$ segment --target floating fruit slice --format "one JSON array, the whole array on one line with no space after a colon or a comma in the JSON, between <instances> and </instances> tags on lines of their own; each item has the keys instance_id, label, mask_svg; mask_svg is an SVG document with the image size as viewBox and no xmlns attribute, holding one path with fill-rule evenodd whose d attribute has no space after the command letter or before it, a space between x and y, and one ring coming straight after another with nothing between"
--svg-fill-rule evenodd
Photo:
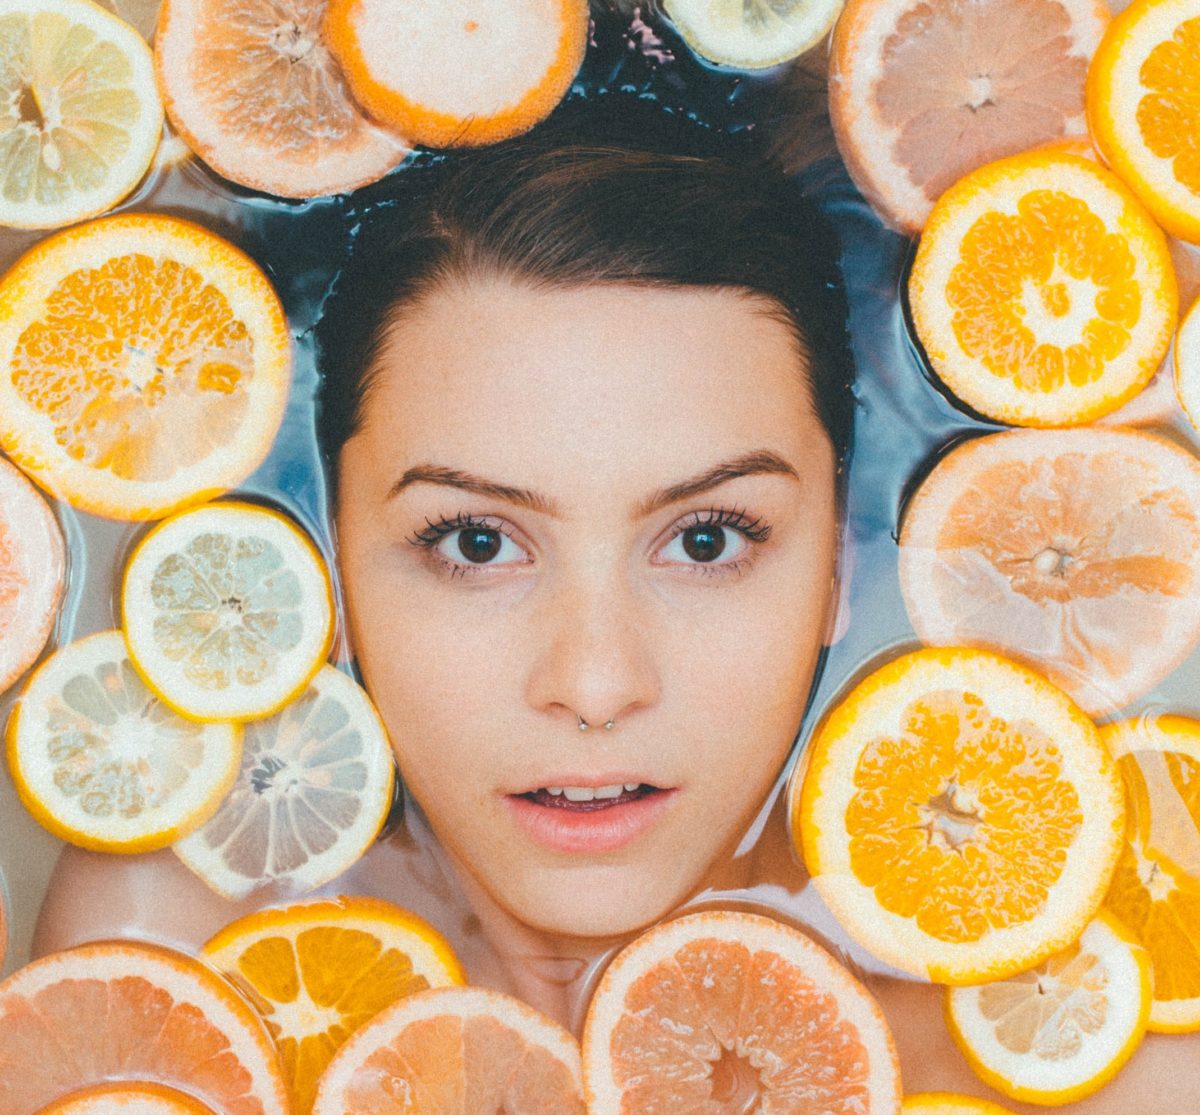
<instances>
[{"instance_id":1,"label":"floating fruit slice","mask_svg":"<svg viewBox=\"0 0 1200 1115\"><path fill-rule=\"evenodd\" d=\"M20 471L0 457L0 693L7 689L36 660L46 643L56 621L66 579L66 550L61 530L50 508Z\"/></svg>"},{"instance_id":2,"label":"floating fruit slice","mask_svg":"<svg viewBox=\"0 0 1200 1115\"><path fill-rule=\"evenodd\" d=\"M901 521L899 575L907 612L920 639L934 645L974 645L1007 653L1044 672L1092 715L1108 714L1151 689L1184 659L1200 639L1200 463L1188 452L1154 435L1127 430L1094 428L1056 431L1011 431L966 442L945 455L912 498Z\"/></svg>"},{"instance_id":3,"label":"floating fruit slice","mask_svg":"<svg viewBox=\"0 0 1200 1115\"><path fill-rule=\"evenodd\" d=\"M1200 0L1134 0L1112 23L1095 54L1087 81L1087 112L1093 138L1108 163L1126 181L1164 228L1181 238L1200 243Z\"/></svg>"},{"instance_id":4,"label":"floating fruit slice","mask_svg":"<svg viewBox=\"0 0 1200 1115\"><path fill-rule=\"evenodd\" d=\"M302 691L328 655L332 637L333 608L330 578L324 562L310 539L280 512L229 500L182 512L156 526L140 543L126 566L121 599L124 630L132 660L161 698L186 716L202 720L248 719L269 716Z\"/></svg>"},{"instance_id":5,"label":"floating fruit slice","mask_svg":"<svg viewBox=\"0 0 1200 1115\"><path fill-rule=\"evenodd\" d=\"M342 1042L386 1007L408 995L431 988L465 984L463 971L446 940L424 920L388 902L355 896L261 911L228 925L204 946L205 957L241 987L260 1009L279 1051L291 1093L293 1115L309 1115L315 1095L317 1080Z\"/></svg>"},{"instance_id":6,"label":"floating fruit slice","mask_svg":"<svg viewBox=\"0 0 1200 1115\"><path fill-rule=\"evenodd\" d=\"M589 1115L632 1112L835 1111L894 1114L900 1101L899 1065L890 1032L876 1001L852 975L803 934L770 919L749 914L713 910L686 916L653 928L620 953L605 972L589 1007L583 1038L584 1075Z\"/></svg>"},{"instance_id":7,"label":"floating fruit slice","mask_svg":"<svg viewBox=\"0 0 1200 1115\"><path fill-rule=\"evenodd\" d=\"M379 832L392 801L395 766L382 722L363 689L331 666L325 666L299 697L274 716L245 724L243 764L234 787L209 823L175 845L176 854L213 889L227 898L241 898L271 882L285 891L304 893L331 880L358 860Z\"/></svg>"},{"instance_id":8,"label":"floating fruit slice","mask_svg":"<svg viewBox=\"0 0 1200 1115\"><path fill-rule=\"evenodd\" d=\"M158 946L133 942L101 942L49 955L17 971L0 985L0 1110L7 1115L33 1115L50 1103L93 1083L152 1082L180 1089L222 1115L287 1115L287 1093L267 1031L251 1007L216 973L192 957Z\"/></svg>"},{"instance_id":9,"label":"floating fruit slice","mask_svg":"<svg viewBox=\"0 0 1200 1115\"><path fill-rule=\"evenodd\" d=\"M154 1083L120 1082L113 1084L101 1084L83 1089L44 1108L38 1115L219 1115L211 1108L185 1093Z\"/></svg>"},{"instance_id":10,"label":"floating fruit slice","mask_svg":"<svg viewBox=\"0 0 1200 1115\"><path fill-rule=\"evenodd\" d=\"M1060 691L1026 667L984 651L944 647L906 654L870 674L830 713L813 743L801 792L793 795L793 830L818 891L850 935L894 967L941 983L964 984L998 979L1033 966L1077 938L1101 904L1123 842L1125 811L1121 780L1091 721Z\"/></svg>"},{"instance_id":11,"label":"floating fruit slice","mask_svg":"<svg viewBox=\"0 0 1200 1115\"><path fill-rule=\"evenodd\" d=\"M1200 770L1200 722L1176 716L1162 716L1106 725L1100 733L1114 755L1125 783L1131 811L1126 840L1106 903L1149 953L1155 979L1149 1029L1164 1032L1200 1031Z\"/></svg>"},{"instance_id":12,"label":"floating fruit slice","mask_svg":"<svg viewBox=\"0 0 1200 1115\"><path fill-rule=\"evenodd\" d=\"M35 245L0 281L0 447L43 488L85 510L118 519L148 519L208 498L242 481L265 458L281 422L290 382L290 340L283 308L262 271L238 249L196 225L159 215L138 214L108 218L62 232Z\"/></svg>"},{"instance_id":13,"label":"floating fruit slice","mask_svg":"<svg viewBox=\"0 0 1200 1115\"><path fill-rule=\"evenodd\" d=\"M913 1094L905 1097L901 1110L901 1115L1012 1115L1008 1110L986 1100L955 1093L938 1092Z\"/></svg>"},{"instance_id":14,"label":"floating fruit slice","mask_svg":"<svg viewBox=\"0 0 1200 1115\"><path fill-rule=\"evenodd\" d=\"M663 6L680 33L694 52L707 60L746 69L765 68L794 58L814 46L827 35L841 12L844 0L664 0Z\"/></svg>"},{"instance_id":15,"label":"floating fruit slice","mask_svg":"<svg viewBox=\"0 0 1200 1115\"><path fill-rule=\"evenodd\" d=\"M412 149L404 138L370 121L351 98L339 66L329 53L320 29L326 0L164 0L155 41L155 62L169 120L192 149L221 175L245 186L280 196L300 198L343 192L377 180L401 162ZM389 44L409 41L408 33L390 26L385 37Z\"/></svg>"},{"instance_id":16,"label":"floating fruit slice","mask_svg":"<svg viewBox=\"0 0 1200 1115\"><path fill-rule=\"evenodd\" d=\"M976 1073L993 1088L1014 1099L1043 1104L1062 1104L1082 1099L1107 1083L1133 1054L1145 1034L1151 999L1151 975L1148 954L1112 916L1102 912L1084 931L1080 939L1033 969L1000 981L980 986L947 988L945 1004L947 1023L953 1038Z\"/></svg>"},{"instance_id":17,"label":"floating fruit slice","mask_svg":"<svg viewBox=\"0 0 1200 1115\"><path fill-rule=\"evenodd\" d=\"M343 1045L321 1079L313 1115L390 1115L400 1110L416 1115L437 1115L448 1111L533 1113L541 1115L584 1115L578 1045L572 1036L549 1019L517 1000L490 990L457 987L432 990L409 996L382 1012Z\"/></svg>"},{"instance_id":18,"label":"floating fruit slice","mask_svg":"<svg viewBox=\"0 0 1200 1115\"><path fill-rule=\"evenodd\" d=\"M50 228L69 224L108 210L129 194L147 171L162 133L163 109L155 85L151 55L144 40L129 26L94 4L80 0L9 0L0 16L0 165L5 169L0 184L0 224L26 228Z\"/></svg>"},{"instance_id":19,"label":"floating fruit slice","mask_svg":"<svg viewBox=\"0 0 1200 1115\"><path fill-rule=\"evenodd\" d=\"M1178 331L1174 348L1175 372L1175 384L1177 396L1190 422L1196 429L1200 430L1200 308L1200 299L1196 299L1188 311Z\"/></svg>"},{"instance_id":20,"label":"floating fruit slice","mask_svg":"<svg viewBox=\"0 0 1200 1115\"><path fill-rule=\"evenodd\" d=\"M972 172L938 198L921 239L908 287L913 323L934 371L960 400L990 418L1019 425L1055 426L1085 423L1117 408L1145 386L1166 354L1177 319L1177 286L1165 237L1131 193L1113 175L1087 158L1050 148L998 160Z\"/></svg>"},{"instance_id":21,"label":"floating fruit slice","mask_svg":"<svg viewBox=\"0 0 1200 1115\"><path fill-rule=\"evenodd\" d=\"M199 724L180 717L151 694L133 667L119 631L90 635L57 651L34 672L7 724L8 765L22 802L40 824L63 839L98 851L132 853L166 847L213 815L236 776L241 758L241 729L230 723Z\"/></svg>"},{"instance_id":22,"label":"floating fruit slice","mask_svg":"<svg viewBox=\"0 0 1200 1115\"><path fill-rule=\"evenodd\" d=\"M993 160L1058 140L1087 135L1084 90L1088 63L1110 21L1104 0L903 0L849 0L835 30L830 68L830 111L839 147L855 183L881 214L907 234L920 232L936 199L965 174Z\"/></svg>"},{"instance_id":23,"label":"floating fruit slice","mask_svg":"<svg viewBox=\"0 0 1200 1115\"><path fill-rule=\"evenodd\" d=\"M436 0L329 0L324 29L331 50L342 66L354 97L375 117L415 142L435 147L484 145L521 133L548 115L565 95L583 59L588 37L589 15L587 0L468 0L448 5Z\"/></svg>"}]
</instances>

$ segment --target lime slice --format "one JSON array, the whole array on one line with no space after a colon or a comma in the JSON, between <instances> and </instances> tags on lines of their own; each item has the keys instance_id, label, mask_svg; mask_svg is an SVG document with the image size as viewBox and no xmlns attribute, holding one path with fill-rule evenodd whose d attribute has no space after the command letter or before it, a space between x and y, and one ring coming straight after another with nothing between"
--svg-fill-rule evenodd
<instances>
[{"instance_id":1,"label":"lime slice","mask_svg":"<svg viewBox=\"0 0 1200 1115\"><path fill-rule=\"evenodd\" d=\"M680 33L695 52L709 61L747 69L770 67L796 57L818 43L832 29L845 0L664 0L664 8Z\"/></svg>"}]
</instances>

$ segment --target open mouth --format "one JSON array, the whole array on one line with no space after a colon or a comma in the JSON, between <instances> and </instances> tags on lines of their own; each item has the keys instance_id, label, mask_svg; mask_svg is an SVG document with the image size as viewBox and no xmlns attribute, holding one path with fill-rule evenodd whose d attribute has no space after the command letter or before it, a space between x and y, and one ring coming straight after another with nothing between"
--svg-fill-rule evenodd
<instances>
[{"instance_id":1,"label":"open mouth","mask_svg":"<svg viewBox=\"0 0 1200 1115\"><path fill-rule=\"evenodd\" d=\"M536 805L578 812L589 812L606 809L636 801L663 792L660 788L644 783L625 783L598 787L545 787L515 796Z\"/></svg>"}]
</instances>

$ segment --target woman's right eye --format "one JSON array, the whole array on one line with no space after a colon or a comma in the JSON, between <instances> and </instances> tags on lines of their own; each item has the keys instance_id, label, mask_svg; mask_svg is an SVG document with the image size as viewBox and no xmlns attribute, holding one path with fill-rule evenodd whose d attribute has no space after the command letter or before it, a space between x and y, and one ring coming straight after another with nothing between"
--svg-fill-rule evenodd
<instances>
[{"instance_id":1,"label":"woman's right eye","mask_svg":"<svg viewBox=\"0 0 1200 1115\"><path fill-rule=\"evenodd\" d=\"M473 565L518 563L529 559L527 553L505 533L497 528L485 526L470 526L455 529L444 535L434 547L443 559L457 564L465 561Z\"/></svg>"}]
</instances>

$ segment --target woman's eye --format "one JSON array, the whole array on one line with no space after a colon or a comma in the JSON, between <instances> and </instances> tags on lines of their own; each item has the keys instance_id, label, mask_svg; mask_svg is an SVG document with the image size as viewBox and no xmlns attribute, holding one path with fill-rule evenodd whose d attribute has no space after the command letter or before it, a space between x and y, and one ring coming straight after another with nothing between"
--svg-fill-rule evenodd
<instances>
[{"instance_id":1,"label":"woman's eye","mask_svg":"<svg viewBox=\"0 0 1200 1115\"><path fill-rule=\"evenodd\" d=\"M482 526L468 526L451 531L438 541L437 548L443 557L455 563L486 564L506 564L526 560L527 556L524 550L499 529Z\"/></svg>"},{"instance_id":2,"label":"woman's eye","mask_svg":"<svg viewBox=\"0 0 1200 1115\"><path fill-rule=\"evenodd\" d=\"M741 532L716 524L697 524L684 529L672 539L662 551L664 560L683 563L722 564L735 561L743 555L750 544Z\"/></svg>"}]
</instances>

